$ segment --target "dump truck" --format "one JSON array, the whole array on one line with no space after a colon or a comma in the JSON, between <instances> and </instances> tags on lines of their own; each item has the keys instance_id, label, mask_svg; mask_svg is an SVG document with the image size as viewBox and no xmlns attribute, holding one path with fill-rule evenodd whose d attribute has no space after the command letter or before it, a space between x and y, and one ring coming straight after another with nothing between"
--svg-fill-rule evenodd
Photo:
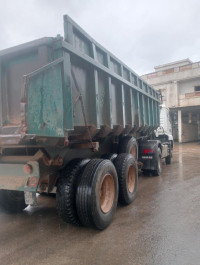
<instances>
[{"instance_id":1,"label":"dump truck","mask_svg":"<svg viewBox=\"0 0 200 265\"><path fill-rule=\"evenodd\" d=\"M64 36L48 37L33 41L0 51L0 206L9 211L15 212L23 210L29 205L37 205L37 194L56 194L56 205L59 215L65 222L77 225L82 225L102 230L106 228L112 221L118 202L125 206L132 203L136 196L138 181L138 160L144 171L150 171L157 175L161 173L161 159L165 156L169 146L156 138L154 132L159 125L159 114L160 98L158 93L127 66L93 39L69 17L64 15Z\"/></svg>"}]
</instances>

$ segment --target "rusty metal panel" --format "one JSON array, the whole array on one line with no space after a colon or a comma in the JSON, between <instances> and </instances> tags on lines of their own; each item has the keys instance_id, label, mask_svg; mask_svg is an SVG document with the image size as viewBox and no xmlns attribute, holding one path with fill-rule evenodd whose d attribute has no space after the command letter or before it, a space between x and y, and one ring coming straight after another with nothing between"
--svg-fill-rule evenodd
<instances>
[{"instance_id":1,"label":"rusty metal panel","mask_svg":"<svg viewBox=\"0 0 200 265\"><path fill-rule=\"evenodd\" d=\"M64 137L64 106L63 89L64 91L63 82L63 64L62 62L43 70L37 73L27 77L26 82L27 82L26 86L25 97L27 101L26 110L26 119L27 133L42 136Z\"/></svg>"},{"instance_id":2,"label":"rusty metal panel","mask_svg":"<svg viewBox=\"0 0 200 265\"><path fill-rule=\"evenodd\" d=\"M112 115L113 125L123 125L123 114L122 97L122 90L119 82L117 82L114 80L112 80L111 85L111 89L112 111Z\"/></svg>"},{"instance_id":3,"label":"rusty metal panel","mask_svg":"<svg viewBox=\"0 0 200 265\"><path fill-rule=\"evenodd\" d=\"M102 72L98 72L98 102L99 118L99 122L100 126L101 126L105 125L110 126L110 112L109 95L108 78Z\"/></svg>"},{"instance_id":4,"label":"rusty metal panel","mask_svg":"<svg viewBox=\"0 0 200 265\"><path fill-rule=\"evenodd\" d=\"M155 120L156 124L151 124L155 122L152 118L150 123L150 116L153 116L152 110L149 104L149 98L156 103L154 105L156 109L158 106L159 98L157 92L151 87L134 72L122 62L93 39L83 30L69 17L65 15L64 20L65 42L63 42L63 48L71 54L71 58L78 58L83 63L89 63L93 68L98 69L98 74L101 70L105 76L111 80L109 87L110 99L110 115L109 115L113 125L124 127L125 124L132 124L134 127L133 121L139 120L139 126L150 126L154 127L157 126L157 116ZM137 113L138 120L131 116L135 111L129 109L132 105L133 101L131 102L125 91L122 87L139 92L137 106L138 106ZM102 117L101 104L96 115L100 114L100 117L96 117L96 120L100 120L100 125L104 119L104 124L106 127L105 121L107 117ZM92 116L87 116L88 118L89 124L93 124ZM91 91L88 85L87 91L91 100ZM158 115L158 110L153 110L155 113L154 115ZM86 112L91 107L86 105ZM78 45L77 44L77 35L79 36ZM101 86L102 88L102 80L100 80ZM84 76L83 83L85 83L85 78ZM92 96L94 103L96 102ZM101 93L98 94L100 97Z\"/></svg>"},{"instance_id":5,"label":"rusty metal panel","mask_svg":"<svg viewBox=\"0 0 200 265\"><path fill-rule=\"evenodd\" d=\"M74 22L66 15L64 24L65 30L65 41L61 38L51 39L45 45L45 40L25 45L6 51L0 53L1 68L0 69L0 99L2 104L0 110L0 143L4 142L14 144L20 143L21 139L31 139L32 135L36 137L49 137L60 138L69 137L72 135L86 139L86 132L90 129L92 138L100 129L103 136L103 128L108 132L112 130L114 135L118 135L119 131L115 127L125 128L126 126L139 128L145 126L150 126L154 127L158 125L159 106L158 105L159 101L157 92L146 84L140 77L127 66L112 54L95 41ZM25 91L22 90L23 86L23 75L26 74L26 80Z\"/></svg>"},{"instance_id":6,"label":"rusty metal panel","mask_svg":"<svg viewBox=\"0 0 200 265\"><path fill-rule=\"evenodd\" d=\"M19 125L21 122L20 111L21 113L20 107L20 103L22 95L23 79L23 75L27 74L48 63L49 58L48 54L48 50L47 46L38 46L34 47L30 50L26 51L26 45L21 52L15 52L5 55L1 57L1 81L0 85L3 104L2 123L3 126L10 125Z\"/></svg>"},{"instance_id":7,"label":"rusty metal panel","mask_svg":"<svg viewBox=\"0 0 200 265\"><path fill-rule=\"evenodd\" d=\"M87 119L88 124L93 125L95 125L97 120L96 115L96 97L95 82L94 69L88 64L83 62L76 58L71 57L71 71L73 72L72 85L72 94L73 116L73 120L74 126L85 126L83 111L81 104L80 96L81 96L83 104L84 112Z\"/></svg>"},{"instance_id":8,"label":"rusty metal panel","mask_svg":"<svg viewBox=\"0 0 200 265\"><path fill-rule=\"evenodd\" d=\"M40 175L39 170L39 166L38 162L34 161L31 161L27 163L32 167L32 171L29 175L24 172L24 166L26 163L22 164L9 164L5 163L5 164L0 163L0 189L16 190L23 191L36 191L38 186Z\"/></svg>"},{"instance_id":9,"label":"rusty metal panel","mask_svg":"<svg viewBox=\"0 0 200 265\"><path fill-rule=\"evenodd\" d=\"M133 118L132 112L131 110L133 109L132 100L131 93L131 89L129 87L125 86L124 89L124 100L125 116L125 125L131 125L132 127L132 116Z\"/></svg>"},{"instance_id":10,"label":"rusty metal panel","mask_svg":"<svg viewBox=\"0 0 200 265\"><path fill-rule=\"evenodd\" d=\"M72 83L71 72L71 67L70 56L69 54L65 52L63 55L63 109L63 119L64 119L63 123L64 129L69 130L73 130L73 116L72 97L72 93L71 88L72 90L71 81Z\"/></svg>"},{"instance_id":11,"label":"rusty metal panel","mask_svg":"<svg viewBox=\"0 0 200 265\"><path fill-rule=\"evenodd\" d=\"M9 124L16 125L20 124L20 107L21 93L21 89L23 85L23 75L28 73L31 71L35 70L38 66L38 55L37 51L26 55L25 55L11 59L7 62L6 66L7 76L6 74L7 86L7 94L8 114Z\"/></svg>"}]
</instances>

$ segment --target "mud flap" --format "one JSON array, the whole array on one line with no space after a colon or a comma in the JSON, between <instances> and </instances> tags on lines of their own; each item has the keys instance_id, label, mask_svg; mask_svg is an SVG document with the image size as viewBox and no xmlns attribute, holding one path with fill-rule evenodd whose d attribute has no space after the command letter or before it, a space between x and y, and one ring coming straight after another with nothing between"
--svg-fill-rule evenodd
<instances>
[{"instance_id":1,"label":"mud flap","mask_svg":"<svg viewBox=\"0 0 200 265\"><path fill-rule=\"evenodd\" d=\"M31 192L36 193L39 181L40 176L39 163L36 161L28 161L30 162L26 162L18 164L0 164L0 189L9 190L22 191L27 192ZM31 171L26 173L24 169L25 165L29 165L31 169Z\"/></svg>"}]
</instances>

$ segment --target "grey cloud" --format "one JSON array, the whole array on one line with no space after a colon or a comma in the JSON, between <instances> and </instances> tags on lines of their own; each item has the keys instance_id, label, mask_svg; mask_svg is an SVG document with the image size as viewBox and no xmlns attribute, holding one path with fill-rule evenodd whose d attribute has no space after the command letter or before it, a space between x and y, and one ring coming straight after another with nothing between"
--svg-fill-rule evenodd
<instances>
[{"instance_id":1,"label":"grey cloud","mask_svg":"<svg viewBox=\"0 0 200 265\"><path fill-rule=\"evenodd\" d=\"M118 57L135 71L140 74L143 74L154 71L153 66L181 59L188 57L195 61L200 60L199 48L200 40L200 36L198 27L200 20L199 12L200 8L200 2L196 0L170 0L166 1L154 0L151 1L145 0L138 1L134 0L103 0L99 1L93 0L28 0L30 1L16 0L14 1L8 0L0 3L0 49L2 49L28 41L46 36L55 36L59 34L63 35L63 15L68 14L95 39Z\"/></svg>"}]
</instances>

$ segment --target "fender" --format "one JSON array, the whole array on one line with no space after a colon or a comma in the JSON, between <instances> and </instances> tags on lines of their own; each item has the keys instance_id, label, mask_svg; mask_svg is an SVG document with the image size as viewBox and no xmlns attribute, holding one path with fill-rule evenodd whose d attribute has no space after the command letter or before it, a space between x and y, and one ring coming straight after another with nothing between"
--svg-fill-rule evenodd
<instances>
[{"instance_id":1,"label":"fender","mask_svg":"<svg viewBox=\"0 0 200 265\"><path fill-rule=\"evenodd\" d=\"M139 147L139 153L138 160L143 163L142 169L145 170L156 170L157 168L157 163L158 149L160 149L162 153L162 145L160 141L158 140L143 140L145 141L141 141Z\"/></svg>"}]
</instances>

